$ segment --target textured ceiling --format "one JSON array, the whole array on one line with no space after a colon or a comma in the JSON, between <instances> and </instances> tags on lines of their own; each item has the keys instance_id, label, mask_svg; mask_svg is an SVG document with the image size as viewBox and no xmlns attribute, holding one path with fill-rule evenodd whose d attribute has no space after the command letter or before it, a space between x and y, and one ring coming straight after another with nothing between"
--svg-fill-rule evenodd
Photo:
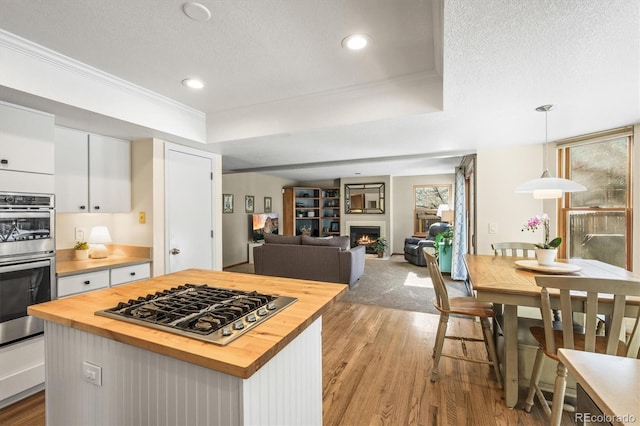
<instances>
[{"instance_id":1,"label":"textured ceiling","mask_svg":"<svg viewBox=\"0 0 640 426\"><path fill-rule=\"evenodd\" d=\"M190 21L181 12L181 0L112 0L104 2L71 0L0 0L0 28L198 109L208 114L208 144L205 149L222 154L225 170L258 171L295 179L324 179L353 175L415 175L452 171L461 154L475 152L478 148L544 142L544 115L534 111L536 106L552 103L558 106L549 116L549 140L557 139L640 122L640 3L636 0L453 0L275 0L201 0L212 10L212 20L205 23ZM369 49L353 53L340 48L340 41L348 32L363 31L373 38ZM188 76L200 76L208 84L202 93L187 91L179 82ZM137 130L107 122L113 136L134 137ZM59 120L77 123L80 119L67 111Z\"/></svg>"}]
</instances>

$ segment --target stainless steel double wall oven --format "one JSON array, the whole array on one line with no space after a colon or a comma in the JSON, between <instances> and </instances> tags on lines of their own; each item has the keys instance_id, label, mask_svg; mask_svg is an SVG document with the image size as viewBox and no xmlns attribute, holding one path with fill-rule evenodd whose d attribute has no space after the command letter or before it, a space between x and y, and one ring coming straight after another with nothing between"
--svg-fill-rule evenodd
<instances>
[{"instance_id":1,"label":"stainless steel double wall oven","mask_svg":"<svg viewBox=\"0 0 640 426\"><path fill-rule=\"evenodd\" d=\"M44 332L43 320L27 315L27 306L51 300L56 298L55 271L55 227L54 196L50 194L36 194L0 192L0 347Z\"/></svg>"}]
</instances>

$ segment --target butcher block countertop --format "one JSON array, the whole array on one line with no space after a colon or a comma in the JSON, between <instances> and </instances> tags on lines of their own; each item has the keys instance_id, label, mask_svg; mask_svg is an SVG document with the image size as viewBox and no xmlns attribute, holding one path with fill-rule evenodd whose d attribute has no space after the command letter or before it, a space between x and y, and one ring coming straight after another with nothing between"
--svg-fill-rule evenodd
<instances>
[{"instance_id":1,"label":"butcher block countertop","mask_svg":"<svg viewBox=\"0 0 640 426\"><path fill-rule=\"evenodd\" d=\"M191 269L150 279L30 306L27 310L29 314L42 319L94 334L244 379L248 378L264 365L330 307L348 289L347 285L247 274L196 269ZM299 300L225 346L221 346L159 330L104 317L93 315L96 311L113 307L120 302L185 284L206 284L211 286L295 297Z\"/></svg>"},{"instance_id":2,"label":"butcher block countertop","mask_svg":"<svg viewBox=\"0 0 640 426\"><path fill-rule=\"evenodd\" d=\"M74 249L62 249L56 251L56 273L57 277L62 277L66 276L111 269L111 268L122 267L151 262L151 248L149 247L109 244L107 247L109 253L108 257L99 259L74 260Z\"/></svg>"}]
</instances>

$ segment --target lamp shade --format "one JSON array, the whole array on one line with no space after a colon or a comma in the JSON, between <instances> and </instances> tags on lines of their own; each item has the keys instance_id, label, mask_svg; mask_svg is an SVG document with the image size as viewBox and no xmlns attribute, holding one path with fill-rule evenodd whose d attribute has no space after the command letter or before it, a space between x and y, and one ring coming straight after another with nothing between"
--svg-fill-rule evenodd
<instances>
[{"instance_id":1,"label":"lamp shade","mask_svg":"<svg viewBox=\"0 0 640 426\"><path fill-rule=\"evenodd\" d=\"M111 243L111 237L108 228L105 226L94 226L91 230L88 241L88 243L98 244Z\"/></svg>"},{"instance_id":2,"label":"lamp shade","mask_svg":"<svg viewBox=\"0 0 640 426\"><path fill-rule=\"evenodd\" d=\"M447 204L440 204L437 210L436 216L437 215L438 217L442 217L442 212L444 211L448 211L449 209L449 205Z\"/></svg>"},{"instance_id":3,"label":"lamp shade","mask_svg":"<svg viewBox=\"0 0 640 426\"><path fill-rule=\"evenodd\" d=\"M588 190L585 186L570 180L561 178L556 178L551 176L548 170L545 170L540 178L527 181L518 186L515 190L516 193L532 193L534 198L541 199L560 198L564 193L571 192L579 192Z\"/></svg>"}]
</instances>

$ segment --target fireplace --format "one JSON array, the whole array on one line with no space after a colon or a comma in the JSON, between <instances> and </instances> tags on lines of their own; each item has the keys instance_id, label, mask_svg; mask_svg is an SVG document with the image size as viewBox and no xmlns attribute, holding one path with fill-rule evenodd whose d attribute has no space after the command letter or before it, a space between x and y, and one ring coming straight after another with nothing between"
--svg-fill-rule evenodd
<instances>
[{"instance_id":1,"label":"fireplace","mask_svg":"<svg viewBox=\"0 0 640 426\"><path fill-rule=\"evenodd\" d=\"M350 226L350 244L352 248L363 244L366 248L366 253L376 254L376 252L371 246L377 239L381 237L380 232L380 226Z\"/></svg>"}]
</instances>

